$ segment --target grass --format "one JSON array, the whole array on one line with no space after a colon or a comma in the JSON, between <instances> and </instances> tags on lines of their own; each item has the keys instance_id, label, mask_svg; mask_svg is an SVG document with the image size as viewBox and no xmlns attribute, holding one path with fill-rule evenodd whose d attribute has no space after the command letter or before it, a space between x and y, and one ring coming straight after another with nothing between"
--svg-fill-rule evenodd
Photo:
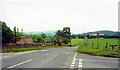
<instances>
[{"instance_id":1,"label":"grass","mask_svg":"<svg viewBox=\"0 0 120 70\"><path fill-rule=\"evenodd\" d=\"M40 47L36 47L26 48L18 48L8 49L4 49L3 48L2 53L15 52L20 52L27 51L38 50L49 49L54 48L58 48L67 47L65 46L52 46L46 47L38 46Z\"/></svg>"},{"instance_id":2,"label":"grass","mask_svg":"<svg viewBox=\"0 0 120 70\"><path fill-rule=\"evenodd\" d=\"M118 40L119 39L99 39L98 43L99 42L98 50L97 48L96 50L97 44L97 40L95 39L88 39L87 45L84 44L84 43L78 47L77 52L82 53L89 54L90 55L101 56L114 57L120 57L119 54ZM110 45L113 44L117 45L113 51L112 48L109 46L108 47L108 49L105 49L106 43L108 43L108 46L110 43ZM92 41L93 43L93 48L92 45ZM109 48L110 48L111 49L109 49Z\"/></svg>"},{"instance_id":3,"label":"grass","mask_svg":"<svg viewBox=\"0 0 120 70\"><path fill-rule=\"evenodd\" d=\"M83 39L71 39L71 45L69 42L68 45L70 45L75 46L83 42Z\"/></svg>"}]
</instances>

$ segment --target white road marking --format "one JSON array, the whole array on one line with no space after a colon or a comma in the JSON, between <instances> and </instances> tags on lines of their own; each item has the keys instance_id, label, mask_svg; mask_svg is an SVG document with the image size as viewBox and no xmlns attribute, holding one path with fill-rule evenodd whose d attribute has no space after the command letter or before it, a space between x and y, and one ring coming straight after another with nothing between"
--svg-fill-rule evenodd
<instances>
[{"instance_id":1,"label":"white road marking","mask_svg":"<svg viewBox=\"0 0 120 70\"><path fill-rule=\"evenodd\" d=\"M70 69L74 69L75 64L76 60L76 57L77 53L76 53L73 58L72 63L70 65Z\"/></svg>"},{"instance_id":2,"label":"white road marking","mask_svg":"<svg viewBox=\"0 0 120 70\"><path fill-rule=\"evenodd\" d=\"M82 65L82 63L79 63L79 65Z\"/></svg>"},{"instance_id":3,"label":"white road marking","mask_svg":"<svg viewBox=\"0 0 120 70\"><path fill-rule=\"evenodd\" d=\"M82 59L79 59L79 63L82 63Z\"/></svg>"},{"instance_id":4,"label":"white road marking","mask_svg":"<svg viewBox=\"0 0 120 70\"><path fill-rule=\"evenodd\" d=\"M25 61L12 66L11 66L7 68L12 68L18 66L26 63L32 61L32 59Z\"/></svg>"},{"instance_id":5,"label":"white road marking","mask_svg":"<svg viewBox=\"0 0 120 70\"><path fill-rule=\"evenodd\" d=\"M71 64L75 64L75 61L74 63L72 62Z\"/></svg>"},{"instance_id":6,"label":"white road marking","mask_svg":"<svg viewBox=\"0 0 120 70\"><path fill-rule=\"evenodd\" d=\"M82 59L79 59L78 68L82 67Z\"/></svg>"},{"instance_id":7,"label":"white road marking","mask_svg":"<svg viewBox=\"0 0 120 70\"><path fill-rule=\"evenodd\" d=\"M78 66L79 68L83 66L81 65Z\"/></svg>"},{"instance_id":8,"label":"white road marking","mask_svg":"<svg viewBox=\"0 0 120 70\"><path fill-rule=\"evenodd\" d=\"M70 65L70 67L74 67L76 65Z\"/></svg>"}]
</instances>

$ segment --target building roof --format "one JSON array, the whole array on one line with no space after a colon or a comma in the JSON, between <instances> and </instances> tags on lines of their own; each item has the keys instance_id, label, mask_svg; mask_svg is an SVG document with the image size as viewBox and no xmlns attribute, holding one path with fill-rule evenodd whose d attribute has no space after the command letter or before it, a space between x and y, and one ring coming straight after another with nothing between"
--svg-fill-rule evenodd
<instances>
[{"instance_id":1,"label":"building roof","mask_svg":"<svg viewBox=\"0 0 120 70\"><path fill-rule=\"evenodd\" d=\"M16 43L20 44L27 43L32 43L32 38L27 38L23 40L22 38L19 42Z\"/></svg>"}]
</instances>

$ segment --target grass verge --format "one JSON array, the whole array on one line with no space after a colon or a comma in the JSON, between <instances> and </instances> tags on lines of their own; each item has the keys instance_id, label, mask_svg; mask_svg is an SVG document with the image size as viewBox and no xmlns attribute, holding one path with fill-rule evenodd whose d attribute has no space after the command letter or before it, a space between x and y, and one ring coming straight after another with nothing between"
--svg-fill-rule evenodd
<instances>
[{"instance_id":1,"label":"grass verge","mask_svg":"<svg viewBox=\"0 0 120 70\"><path fill-rule=\"evenodd\" d=\"M38 46L40 47L36 47L26 48L18 48L8 49L4 49L3 48L2 53L15 52L20 52L27 51L38 50L49 49L53 48L57 48L68 47L66 46L52 46L46 47Z\"/></svg>"}]
</instances>

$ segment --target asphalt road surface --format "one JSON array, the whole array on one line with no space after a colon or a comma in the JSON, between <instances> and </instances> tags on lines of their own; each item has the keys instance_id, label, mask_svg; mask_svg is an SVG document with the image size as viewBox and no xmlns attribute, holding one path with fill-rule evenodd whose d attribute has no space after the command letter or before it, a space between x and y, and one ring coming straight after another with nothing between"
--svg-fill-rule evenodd
<instances>
[{"instance_id":1,"label":"asphalt road surface","mask_svg":"<svg viewBox=\"0 0 120 70\"><path fill-rule=\"evenodd\" d=\"M32 51L23 52L11 53L3 53L1 59L2 57L2 66L3 70L5 70L13 68L32 68L30 69L39 68L60 68L74 70L72 69L82 70L84 68L106 68L104 69L108 68L110 69L114 68L118 68L118 58L112 58L96 56L92 56L84 54L76 53L76 50L78 46L74 46L76 47L70 47L58 48L42 50Z\"/></svg>"}]
</instances>

